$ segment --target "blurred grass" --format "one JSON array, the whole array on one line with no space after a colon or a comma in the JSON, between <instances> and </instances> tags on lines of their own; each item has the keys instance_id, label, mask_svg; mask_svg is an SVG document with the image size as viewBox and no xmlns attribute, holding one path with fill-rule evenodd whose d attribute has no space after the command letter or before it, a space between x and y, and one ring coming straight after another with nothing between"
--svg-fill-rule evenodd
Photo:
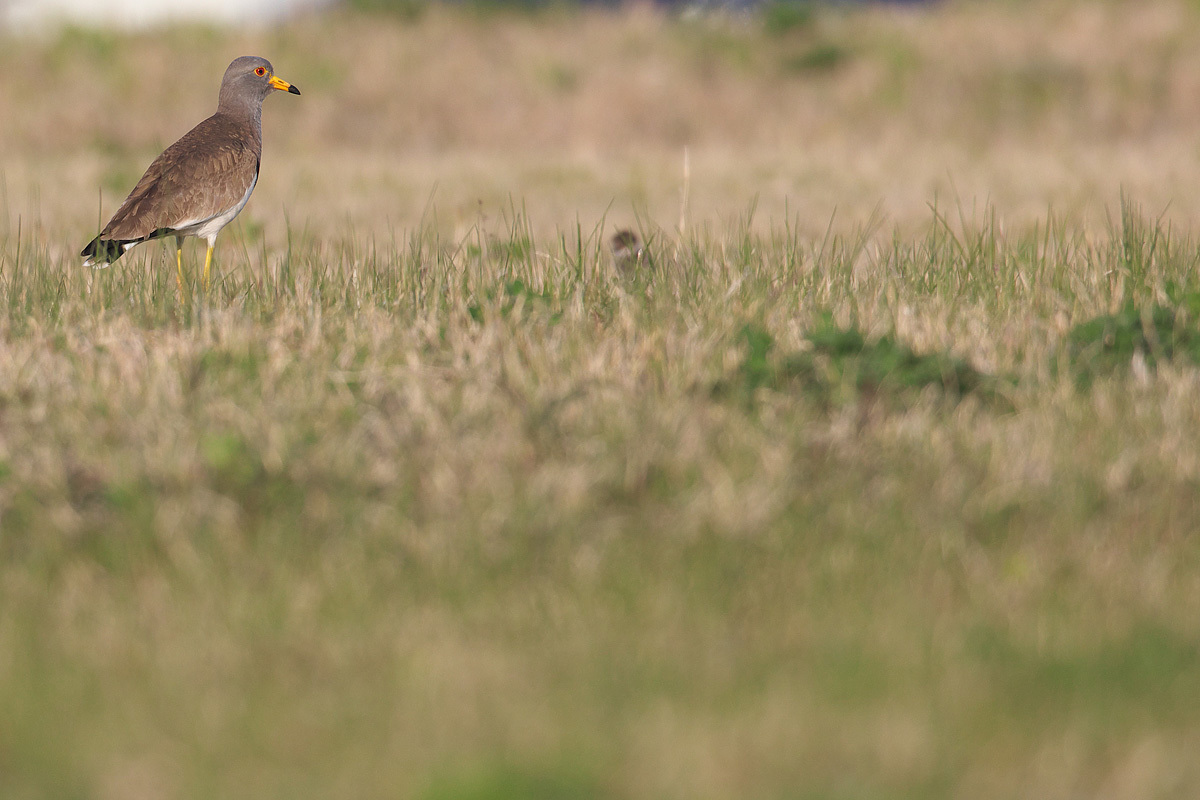
<instances>
[{"instance_id":1,"label":"blurred grass","mask_svg":"<svg viewBox=\"0 0 1200 800\"><path fill-rule=\"evenodd\" d=\"M5 40L0 98L6 159L0 218L0 795L6 798L997 797L1190 797L1200 785L1199 745L1200 374L1194 361L1200 247L1186 214L1196 206L1192 48L1200 23L1191 4L1054 2L818 13L800 23L623 12L336 14L236 36L208 28ZM221 237L214 292L175 299L170 252L146 245L104 272L81 271L76 254L120 180L211 107L214 76L241 51L266 53L306 94L269 102L264 178L242 220ZM605 250L609 234L632 216L649 250L640 275L619 277ZM827 45L846 55L819 69L789 72L786 60Z\"/></svg>"},{"instance_id":2,"label":"blurred grass","mask_svg":"<svg viewBox=\"0 0 1200 800\"><path fill-rule=\"evenodd\" d=\"M1161 259L1164 232L1129 208L1130 230L1053 260L986 223L966 232L935 216L924 239L866 251L836 234L821 244L731 231L725 239L680 239L658 231L655 269L630 288L589 239L540 242L520 219L466 249L427 230L385 249L311 239L220 276L214 298L176 302L162 254L137 254L105 273L69 271L4 239L0 467L0 787L6 796L201 796L628 797L826 796L1066 796L1060 787L1129 785L1140 796L1172 796L1195 784L1197 566L1199 373L1191 363L1101 373L1082 391L1058 362L1071 337L1052 317L1085 324L1125 297L1159 298L1168 283L1193 284L1200 245L1177 237ZM1013 377L1002 404L923 392L930 364L960 392L970 364ZM939 245L943 237L985 243L996 269L961 271L973 248ZM735 375L754 403L710 390ZM1134 271L1123 259L1131 247L1152 255Z\"/></svg>"}]
</instances>

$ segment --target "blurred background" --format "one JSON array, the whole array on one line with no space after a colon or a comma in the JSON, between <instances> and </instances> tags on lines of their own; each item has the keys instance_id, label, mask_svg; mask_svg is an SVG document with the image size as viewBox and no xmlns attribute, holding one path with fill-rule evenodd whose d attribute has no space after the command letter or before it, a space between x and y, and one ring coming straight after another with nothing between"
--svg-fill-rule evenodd
<instances>
[{"instance_id":1,"label":"blurred background","mask_svg":"<svg viewBox=\"0 0 1200 800\"><path fill-rule=\"evenodd\" d=\"M831 228L923 226L935 205L966 216L997 215L1005 225L1031 226L1051 214L1100 226L1118 209L1122 193L1180 225L1199 213L1200 5L1192 0L1006 0L1002 2L677 4L427 3L422 0L275 0L168 3L151 0L9 0L0 3L0 142L4 214L37 232L51 252L70 257L115 208L156 153L212 111L222 70L236 55L262 54L304 95L269 98L264 113L264 174L237 230L249 241L279 244L290 230L384 238L430 224L452 235L521 215L542 235L639 223L672 231L741 223L760 230L787 225L815 238Z\"/></svg>"},{"instance_id":2,"label":"blurred background","mask_svg":"<svg viewBox=\"0 0 1200 800\"><path fill-rule=\"evenodd\" d=\"M54 23L82 23L107 26L148 25L182 20L230 23L259 20L282 20L301 12L314 10L322 6L345 5L362 9L384 10L413 7L413 0L188 0L170 3L153 0L5 0L0 6L6 12L6 23L20 25ZM761 4L762 0L729 0L725 2L703 3L697 5L751 8ZM528 7L549 5L548 0L512 0L497 4ZM621 5L614 0L583 0L582 5ZM694 5L680 0L654 0L659 5ZM899 4L928 2L930 0L873 0ZM824 0L829 4L871 2L872 0Z\"/></svg>"},{"instance_id":3,"label":"blurred background","mask_svg":"<svg viewBox=\"0 0 1200 800\"><path fill-rule=\"evenodd\" d=\"M229 24L250 21L283 20L299 12L331 4L331 0L192 0L165 3L160 0L5 0L0 3L7 24L20 26L54 24L83 24L114 27L142 26L182 21L198 21Z\"/></svg>"}]
</instances>

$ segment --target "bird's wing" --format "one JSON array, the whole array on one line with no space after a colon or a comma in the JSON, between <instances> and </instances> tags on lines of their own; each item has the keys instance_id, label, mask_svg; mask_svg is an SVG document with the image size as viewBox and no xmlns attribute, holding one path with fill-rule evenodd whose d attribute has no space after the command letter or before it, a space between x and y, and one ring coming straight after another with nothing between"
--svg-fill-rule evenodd
<instances>
[{"instance_id":1,"label":"bird's wing","mask_svg":"<svg viewBox=\"0 0 1200 800\"><path fill-rule=\"evenodd\" d=\"M165 150L150 166L101 233L101 239L134 240L149 236L156 231L180 228L212 218L236 206L257 178L261 146L255 131L240 130L237 124L218 114L202 122Z\"/></svg>"}]
</instances>

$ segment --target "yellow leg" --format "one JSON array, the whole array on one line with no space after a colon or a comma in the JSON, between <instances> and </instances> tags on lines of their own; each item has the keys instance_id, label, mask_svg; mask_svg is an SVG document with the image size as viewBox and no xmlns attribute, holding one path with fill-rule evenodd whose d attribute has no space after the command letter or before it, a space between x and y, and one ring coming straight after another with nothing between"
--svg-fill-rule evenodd
<instances>
[{"instance_id":1,"label":"yellow leg","mask_svg":"<svg viewBox=\"0 0 1200 800\"><path fill-rule=\"evenodd\" d=\"M180 300L182 301L184 294L184 283L182 265L182 242L177 239L177 287Z\"/></svg>"},{"instance_id":2,"label":"yellow leg","mask_svg":"<svg viewBox=\"0 0 1200 800\"><path fill-rule=\"evenodd\" d=\"M213 244L209 244L206 253L203 276L203 287L205 292L208 292L210 284L210 272L213 250Z\"/></svg>"}]
</instances>

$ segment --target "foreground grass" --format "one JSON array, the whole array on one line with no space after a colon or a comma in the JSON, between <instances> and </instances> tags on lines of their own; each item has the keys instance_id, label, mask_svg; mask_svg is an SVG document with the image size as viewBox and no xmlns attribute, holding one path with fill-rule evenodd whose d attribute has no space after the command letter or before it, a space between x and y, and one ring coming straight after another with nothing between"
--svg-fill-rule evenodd
<instances>
[{"instance_id":1,"label":"foreground grass","mask_svg":"<svg viewBox=\"0 0 1200 800\"><path fill-rule=\"evenodd\" d=\"M1091 236L1054 221L1013 235L991 220L950 224L939 212L920 237L891 239L874 231L813 241L782 226L763 236L736 227L682 238L651 231L653 270L622 284L600 251L601 232L536 239L522 220L446 242L434 230L387 243L297 238L289 250L231 253L212 297L175 301L167 256L148 248L106 272L88 273L48 256L45 244L9 229L0 244L0 788L7 798L144 797L1184 797L1200 788L1200 624L1200 372L1188 358L1142 352L1099 362L1081 383L1078 344L1088 320L1125 309L1173 308L1172 326L1191 330L1200 246L1125 208L1107 232ZM1001 401L931 379L894 386L844 357L958 365L988 380ZM1122 323L1155 341L1136 312Z\"/></svg>"}]
</instances>

